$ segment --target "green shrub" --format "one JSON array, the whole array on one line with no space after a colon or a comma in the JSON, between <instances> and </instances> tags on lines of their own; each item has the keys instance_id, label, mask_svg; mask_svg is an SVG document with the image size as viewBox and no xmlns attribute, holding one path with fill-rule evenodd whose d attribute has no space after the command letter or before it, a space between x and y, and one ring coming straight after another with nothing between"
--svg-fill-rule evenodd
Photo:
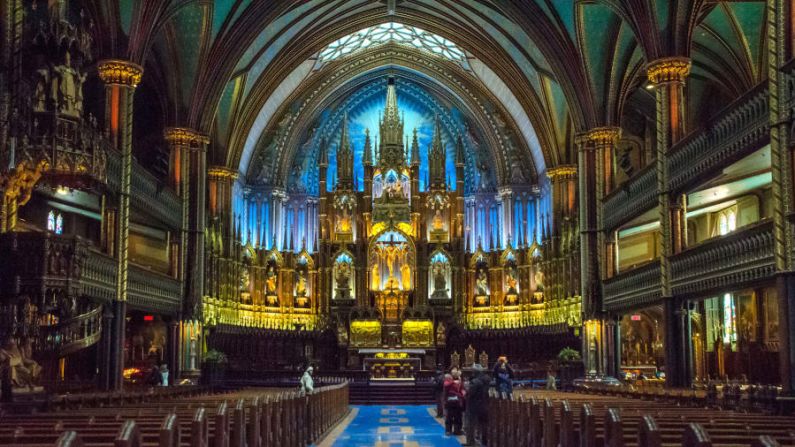
<instances>
[{"instance_id":1,"label":"green shrub","mask_svg":"<svg viewBox=\"0 0 795 447\"><path fill-rule=\"evenodd\" d=\"M562 349L558 355L558 359L564 362L577 361L581 359L580 351L567 347Z\"/></svg>"}]
</instances>

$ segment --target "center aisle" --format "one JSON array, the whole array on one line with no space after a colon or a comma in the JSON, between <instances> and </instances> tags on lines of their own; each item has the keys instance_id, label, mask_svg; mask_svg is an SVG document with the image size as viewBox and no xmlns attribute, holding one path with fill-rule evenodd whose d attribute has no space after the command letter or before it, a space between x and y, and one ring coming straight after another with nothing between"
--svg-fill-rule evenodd
<instances>
[{"instance_id":1,"label":"center aisle","mask_svg":"<svg viewBox=\"0 0 795 447\"><path fill-rule=\"evenodd\" d=\"M333 447L457 447L461 445L454 436L445 436L443 426L430 415L428 406L412 405L414 406L358 406L354 407L357 412L356 416L338 437L334 440Z\"/></svg>"}]
</instances>

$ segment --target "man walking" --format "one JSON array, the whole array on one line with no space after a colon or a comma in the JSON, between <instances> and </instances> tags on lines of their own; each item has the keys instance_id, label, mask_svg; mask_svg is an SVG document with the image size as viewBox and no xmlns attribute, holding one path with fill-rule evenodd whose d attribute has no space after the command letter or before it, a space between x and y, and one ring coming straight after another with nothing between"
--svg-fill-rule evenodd
<instances>
[{"instance_id":1,"label":"man walking","mask_svg":"<svg viewBox=\"0 0 795 447\"><path fill-rule=\"evenodd\" d=\"M479 435L482 446L487 444L487 428L486 430L488 415L487 409L488 401L488 391L490 387L490 378L481 365L476 363L472 366L473 376L469 383L469 388L467 394L467 404L465 412L466 418L466 445L471 446L477 445L476 438Z\"/></svg>"}]
</instances>

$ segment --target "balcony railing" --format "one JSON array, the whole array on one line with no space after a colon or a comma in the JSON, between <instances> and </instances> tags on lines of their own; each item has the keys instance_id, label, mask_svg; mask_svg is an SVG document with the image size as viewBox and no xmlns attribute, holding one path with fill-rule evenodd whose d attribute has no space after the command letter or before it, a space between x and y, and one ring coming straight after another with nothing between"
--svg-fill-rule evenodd
<instances>
[{"instance_id":1,"label":"balcony railing","mask_svg":"<svg viewBox=\"0 0 795 447\"><path fill-rule=\"evenodd\" d=\"M165 313L173 314L180 311L182 300L181 282L172 277L152 271L140 266L131 264L129 268L128 281L128 301L131 306L149 310L156 310Z\"/></svg>"},{"instance_id":2,"label":"balcony railing","mask_svg":"<svg viewBox=\"0 0 795 447\"><path fill-rule=\"evenodd\" d=\"M753 89L730 105L704 128L692 133L672 147L668 162L670 191L682 191L700 180L718 174L727 163L760 148L769 141L769 108L767 83L763 83ZM646 167L626 182L618 187L603 200L605 229L613 229L655 206L657 202L656 170L654 164Z\"/></svg>"},{"instance_id":3,"label":"balcony railing","mask_svg":"<svg viewBox=\"0 0 795 447\"><path fill-rule=\"evenodd\" d=\"M654 261L631 270L623 272L604 282L603 289L603 302L605 310L613 312L631 308L644 307L655 303L661 298L660 265L659 261Z\"/></svg>"},{"instance_id":4,"label":"balcony railing","mask_svg":"<svg viewBox=\"0 0 795 447\"><path fill-rule=\"evenodd\" d=\"M732 234L706 241L689 249L671 258L672 292L675 296L685 296L708 292L728 287L740 288L745 284L750 284L757 281L772 278L775 272L773 227L772 222L766 221L740 230Z\"/></svg>"},{"instance_id":5,"label":"balcony railing","mask_svg":"<svg viewBox=\"0 0 795 447\"><path fill-rule=\"evenodd\" d=\"M147 214L162 222L171 228L180 228L182 216L182 199L169 188L162 186L164 184L137 162L133 162L131 178L131 206L137 210ZM118 191L121 174L121 161L119 152L110 150L107 159L108 185L114 191Z\"/></svg>"}]
</instances>

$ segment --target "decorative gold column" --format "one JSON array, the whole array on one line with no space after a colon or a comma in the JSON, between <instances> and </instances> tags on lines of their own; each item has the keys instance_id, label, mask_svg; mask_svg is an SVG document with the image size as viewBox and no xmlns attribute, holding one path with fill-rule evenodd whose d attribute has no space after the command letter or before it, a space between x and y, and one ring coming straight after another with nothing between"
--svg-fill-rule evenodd
<instances>
[{"instance_id":1,"label":"decorative gold column","mask_svg":"<svg viewBox=\"0 0 795 447\"><path fill-rule=\"evenodd\" d=\"M647 67L648 78L656 93L657 147L656 170L661 239L660 261L661 283L661 293L664 303L666 370L666 383L670 386L688 386L690 379L688 360L691 349L690 341L685 335L687 328L682 324L689 326L687 304L678 302L671 292L670 258L683 249L683 230L686 226L683 221L685 215L682 209L679 197L672 197L669 187L668 157L671 147L684 136L684 101L683 92L686 79L690 72L691 64L689 58L677 57L667 57L651 62Z\"/></svg>"},{"instance_id":2,"label":"decorative gold column","mask_svg":"<svg viewBox=\"0 0 795 447\"><path fill-rule=\"evenodd\" d=\"M186 294L186 283L187 248L189 213L189 203L190 197L188 164L190 147L198 136L193 130L179 127L169 127L164 129L164 138L168 145L171 154L170 163L170 180L174 189L182 199L180 238L178 244L178 264L175 269L178 277L182 282L183 298Z\"/></svg>"},{"instance_id":3,"label":"decorative gold column","mask_svg":"<svg viewBox=\"0 0 795 447\"><path fill-rule=\"evenodd\" d=\"M133 97L136 86L140 83L144 68L132 62L112 59L100 61L97 66L99 76L105 85L105 122L112 145L121 155L121 165L114 240L117 265L116 286L114 306L114 320L112 324L110 360L108 358L109 387L117 390L122 388L123 382L122 372L124 367L124 344L128 275L130 195L132 152Z\"/></svg>"}]
</instances>

